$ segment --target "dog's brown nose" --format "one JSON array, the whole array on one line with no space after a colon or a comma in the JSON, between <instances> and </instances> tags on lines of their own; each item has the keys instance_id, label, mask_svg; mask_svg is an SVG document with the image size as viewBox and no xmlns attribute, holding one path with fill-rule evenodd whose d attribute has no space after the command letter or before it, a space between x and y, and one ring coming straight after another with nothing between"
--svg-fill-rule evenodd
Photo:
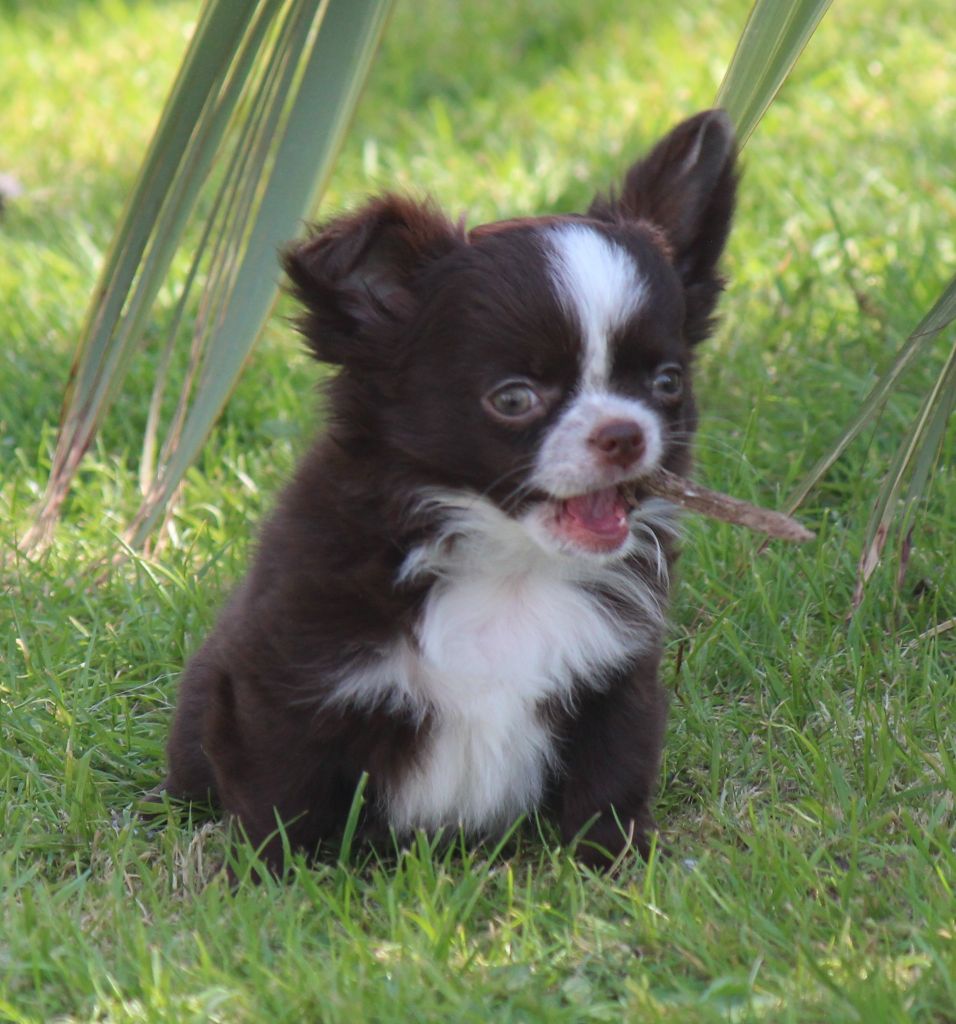
<instances>
[{"instance_id":1,"label":"dog's brown nose","mask_svg":"<svg viewBox=\"0 0 956 1024\"><path fill-rule=\"evenodd\" d=\"M600 452L603 460L622 469L627 469L640 459L645 450L645 440L643 430L639 424L630 420L612 420L601 425L588 437L588 443Z\"/></svg>"}]
</instances>

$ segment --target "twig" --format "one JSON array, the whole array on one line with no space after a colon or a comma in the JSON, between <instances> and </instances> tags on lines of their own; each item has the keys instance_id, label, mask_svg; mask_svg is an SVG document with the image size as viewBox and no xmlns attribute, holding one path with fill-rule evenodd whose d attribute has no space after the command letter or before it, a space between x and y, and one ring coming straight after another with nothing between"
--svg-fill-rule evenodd
<instances>
[{"instance_id":1,"label":"twig","mask_svg":"<svg viewBox=\"0 0 956 1024\"><path fill-rule=\"evenodd\" d=\"M792 542L807 542L816 536L794 519L779 512L768 510L704 487L660 468L660 470L634 484L643 497L649 494L667 499L687 510L762 533L771 537ZM625 495L634 508L641 500L631 491L625 490Z\"/></svg>"}]
</instances>

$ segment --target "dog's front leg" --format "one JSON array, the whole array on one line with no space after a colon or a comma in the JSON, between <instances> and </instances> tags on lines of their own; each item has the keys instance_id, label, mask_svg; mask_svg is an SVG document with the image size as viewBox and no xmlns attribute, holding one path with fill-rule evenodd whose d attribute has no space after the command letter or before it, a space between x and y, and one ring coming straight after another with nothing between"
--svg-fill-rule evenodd
<instances>
[{"instance_id":1,"label":"dog's front leg","mask_svg":"<svg viewBox=\"0 0 956 1024\"><path fill-rule=\"evenodd\" d=\"M606 690L592 692L580 700L566 735L564 774L558 802L559 826L564 843L580 837L576 855L580 861L595 867L607 867L632 843L646 859L649 854L654 822L650 806L656 787L667 712L667 698L657 676L656 658L643 661L634 669L616 676Z\"/></svg>"}]
</instances>

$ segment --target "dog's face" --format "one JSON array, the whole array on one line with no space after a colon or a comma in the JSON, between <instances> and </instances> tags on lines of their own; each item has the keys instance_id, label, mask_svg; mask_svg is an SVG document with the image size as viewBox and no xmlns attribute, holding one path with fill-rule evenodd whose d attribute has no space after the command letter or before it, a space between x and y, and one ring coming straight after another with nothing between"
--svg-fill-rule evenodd
<instances>
[{"instance_id":1,"label":"dog's face","mask_svg":"<svg viewBox=\"0 0 956 1024\"><path fill-rule=\"evenodd\" d=\"M654 470L670 452L683 452L694 420L689 384L689 350L682 333L685 310L681 282L649 231L638 226L603 224L596 220L567 218L473 232L469 244L431 269L420 318L412 324L398 399L387 408L388 432L402 451L425 462L443 483L469 487L487 496L525 523L540 543L560 550L605 555L623 553L630 537L626 506L617 486Z\"/></svg>"},{"instance_id":2,"label":"dog's face","mask_svg":"<svg viewBox=\"0 0 956 1024\"><path fill-rule=\"evenodd\" d=\"M734 145L729 122L721 112L708 112L681 124L628 173L619 199L595 200L587 214L496 223L464 233L430 206L388 197L334 223L288 255L286 266L309 312L303 328L318 358L342 364L345 404L385 448L420 475L422 487L460 488L483 495L524 526L537 543L548 550L605 560L626 554L632 541L621 484L631 484L661 466L681 471L696 420L690 380L692 348L705 334L722 283L715 268L728 231L734 196Z\"/></svg>"}]
</instances>

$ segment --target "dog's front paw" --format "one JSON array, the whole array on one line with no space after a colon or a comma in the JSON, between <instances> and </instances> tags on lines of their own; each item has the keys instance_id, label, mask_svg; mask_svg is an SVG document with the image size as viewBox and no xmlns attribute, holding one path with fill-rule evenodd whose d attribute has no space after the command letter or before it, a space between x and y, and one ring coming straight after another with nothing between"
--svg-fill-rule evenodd
<instances>
[{"instance_id":1,"label":"dog's front paw","mask_svg":"<svg viewBox=\"0 0 956 1024\"><path fill-rule=\"evenodd\" d=\"M573 843L573 855L578 862L590 868L601 871L616 870L635 852L645 860L650 858L652 850L660 850L660 840L653 819L622 818L611 811L604 811L590 824L567 837L566 841Z\"/></svg>"}]
</instances>

